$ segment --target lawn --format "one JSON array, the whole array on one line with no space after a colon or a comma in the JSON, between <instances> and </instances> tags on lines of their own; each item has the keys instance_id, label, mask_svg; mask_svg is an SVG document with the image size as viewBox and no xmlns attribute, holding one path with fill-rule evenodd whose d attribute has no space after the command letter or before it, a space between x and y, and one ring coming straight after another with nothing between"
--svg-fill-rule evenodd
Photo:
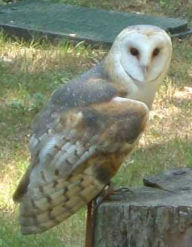
<instances>
[{"instance_id":1,"label":"lawn","mask_svg":"<svg viewBox=\"0 0 192 247\"><path fill-rule=\"evenodd\" d=\"M56 228L37 236L22 236L19 231L19 227L17 219L18 208L12 201L12 195L20 178L28 165L29 155L27 146L29 140L32 120L48 99L53 91L60 85L91 67L105 56L107 49L102 47L95 49L82 43L74 45L63 41L55 45L45 42L41 43L37 41L26 42L7 38L5 34L1 33L0 38L0 131L1 135L0 144L0 247L40 247L62 246L69 247L84 247L84 224L86 215L85 208ZM171 67L168 75L162 84L155 100L151 114L148 128L137 149L123 165L113 181L116 186L137 186L142 184L142 178L158 172L176 167L192 167L192 94L190 90L192 86L192 36L183 40L173 39L173 57ZM138 1L120 1L114 0L110 1L66 0L60 0L59 2L69 3L91 7L111 9L126 11L142 11L143 13L187 17L192 23L192 3L185 1Z\"/></svg>"}]
</instances>

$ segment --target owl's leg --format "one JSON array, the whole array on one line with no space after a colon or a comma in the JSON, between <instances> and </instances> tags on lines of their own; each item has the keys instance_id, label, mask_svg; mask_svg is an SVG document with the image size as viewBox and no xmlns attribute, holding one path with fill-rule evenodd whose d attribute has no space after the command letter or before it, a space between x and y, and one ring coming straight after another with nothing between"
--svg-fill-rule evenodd
<instances>
[{"instance_id":1,"label":"owl's leg","mask_svg":"<svg viewBox=\"0 0 192 247\"><path fill-rule=\"evenodd\" d=\"M103 189L92 201L88 203L87 208L87 213L86 230L86 238L85 247L93 247L94 239L94 231L95 221L96 211L99 206L103 201L107 199L114 193L114 188L110 181Z\"/></svg>"},{"instance_id":2,"label":"owl's leg","mask_svg":"<svg viewBox=\"0 0 192 247\"><path fill-rule=\"evenodd\" d=\"M85 247L91 247L93 246L94 234L93 236L94 232L94 228L95 216L93 208L94 200L92 200L92 201L88 203L87 208L87 213L86 230L86 236Z\"/></svg>"}]
</instances>

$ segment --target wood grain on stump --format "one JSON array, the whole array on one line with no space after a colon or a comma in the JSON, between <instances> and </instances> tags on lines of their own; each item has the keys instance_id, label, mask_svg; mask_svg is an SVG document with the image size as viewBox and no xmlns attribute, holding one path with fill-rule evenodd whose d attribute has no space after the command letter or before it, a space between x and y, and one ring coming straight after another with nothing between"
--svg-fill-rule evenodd
<instances>
[{"instance_id":1,"label":"wood grain on stump","mask_svg":"<svg viewBox=\"0 0 192 247\"><path fill-rule=\"evenodd\" d=\"M192 169L188 168L182 168L165 172L159 175L144 179L144 187L136 188L129 190L120 190L107 201L106 201L100 205L97 211L94 238L94 247L192 247Z\"/></svg>"}]
</instances>

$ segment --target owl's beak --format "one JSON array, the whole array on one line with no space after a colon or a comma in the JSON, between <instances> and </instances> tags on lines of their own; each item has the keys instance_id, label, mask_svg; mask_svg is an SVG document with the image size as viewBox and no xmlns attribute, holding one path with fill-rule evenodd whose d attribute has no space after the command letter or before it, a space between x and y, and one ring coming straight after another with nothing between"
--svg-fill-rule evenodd
<instances>
[{"instance_id":1,"label":"owl's beak","mask_svg":"<svg viewBox=\"0 0 192 247\"><path fill-rule=\"evenodd\" d=\"M149 68L149 66L147 65L143 65L145 66L141 66L141 69L143 73L143 77L145 81L146 80Z\"/></svg>"}]
</instances>

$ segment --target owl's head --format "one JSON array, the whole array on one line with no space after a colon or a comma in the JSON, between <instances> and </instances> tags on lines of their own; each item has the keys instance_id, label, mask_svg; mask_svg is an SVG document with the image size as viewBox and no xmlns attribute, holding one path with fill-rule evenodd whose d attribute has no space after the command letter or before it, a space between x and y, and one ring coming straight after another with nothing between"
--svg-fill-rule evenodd
<instances>
[{"instance_id":1,"label":"owl's head","mask_svg":"<svg viewBox=\"0 0 192 247\"><path fill-rule=\"evenodd\" d=\"M133 98L144 101L146 101L142 99L143 95L146 99L146 90L151 92L150 93L153 97L148 101L152 101L154 96L153 94L157 89L164 76L165 76L169 66L171 58L172 48L171 40L167 33L159 27L148 25L137 25L135 26L131 26L125 29L118 35L113 44L111 49L108 54L105 60L105 68L112 80L122 83L127 86L130 98Z\"/></svg>"}]
</instances>

